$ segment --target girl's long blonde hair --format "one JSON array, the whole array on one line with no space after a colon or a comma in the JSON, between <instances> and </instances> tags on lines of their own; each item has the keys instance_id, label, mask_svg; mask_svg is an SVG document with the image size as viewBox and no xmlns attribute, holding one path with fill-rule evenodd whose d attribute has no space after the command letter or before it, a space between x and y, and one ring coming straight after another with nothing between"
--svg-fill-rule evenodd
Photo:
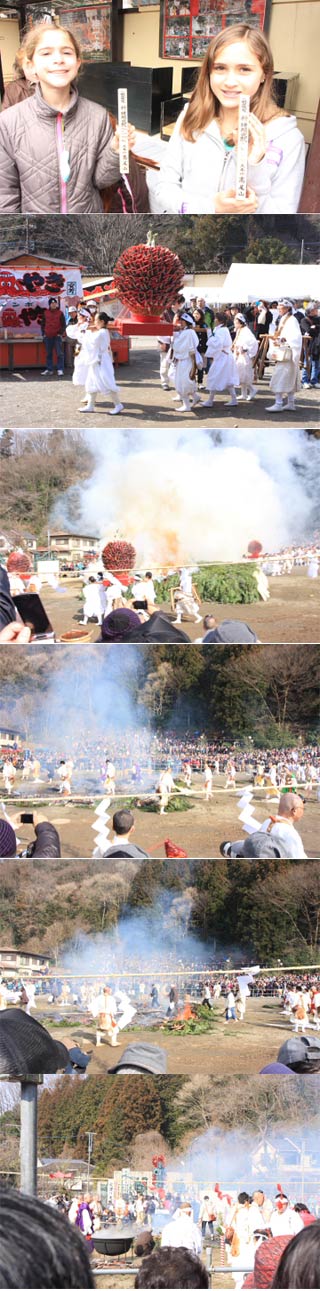
<instances>
[{"instance_id":1,"label":"girl's long blonde hair","mask_svg":"<svg viewBox=\"0 0 320 1291\"><path fill-rule=\"evenodd\" d=\"M71 30L60 25L59 21L56 20L49 23L43 22L38 23L25 33L17 57L20 63L24 59L28 62L32 62L32 60L40 39L43 33L48 33L48 28L53 27L59 30L69 38L74 48L77 59L81 60L81 50L77 38Z\"/></svg>"},{"instance_id":2,"label":"girl's long blonde hair","mask_svg":"<svg viewBox=\"0 0 320 1291\"><path fill-rule=\"evenodd\" d=\"M181 133L187 140L194 142L196 133L202 133L213 119L218 117L221 109L219 101L211 90L210 76L218 55L226 46L242 40L246 42L251 52L259 59L264 75L264 81L259 87L251 102L251 109L261 122L265 122L273 116L283 114L276 102L272 89L274 66L272 54L268 40L259 28L247 26L246 24L235 24L222 31L211 41L199 73L188 107L181 124Z\"/></svg>"}]
</instances>

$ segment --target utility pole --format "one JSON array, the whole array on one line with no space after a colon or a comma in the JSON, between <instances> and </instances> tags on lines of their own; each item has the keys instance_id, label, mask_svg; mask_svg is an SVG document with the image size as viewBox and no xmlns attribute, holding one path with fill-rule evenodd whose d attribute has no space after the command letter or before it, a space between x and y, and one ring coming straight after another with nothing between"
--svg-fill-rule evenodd
<instances>
[{"instance_id":1,"label":"utility pole","mask_svg":"<svg viewBox=\"0 0 320 1291\"><path fill-rule=\"evenodd\" d=\"M91 1158L93 1146L93 1142L94 1136L93 1132L86 1132L86 1136L88 1140L88 1155L87 1178L87 1192L91 1191L90 1190L90 1174Z\"/></svg>"},{"instance_id":2,"label":"utility pole","mask_svg":"<svg viewBox=\"0 0 320 1291\"><path fill-rule=\"evenodd\" d=\"M303 264L304 260L304 239L303 237L301 241L300 256L300 264Z\"/></svg>"}]
</instances>

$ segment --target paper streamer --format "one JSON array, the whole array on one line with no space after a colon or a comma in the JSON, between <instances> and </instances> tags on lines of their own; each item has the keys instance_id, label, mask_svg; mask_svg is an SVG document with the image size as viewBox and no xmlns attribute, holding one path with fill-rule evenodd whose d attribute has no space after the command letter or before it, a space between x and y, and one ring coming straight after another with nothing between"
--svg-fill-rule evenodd
<instances>
[{"instance_id":1,"label":"paper streamer","mask_svg":"<svg viewBox=\"0 0 320 1291\"><path fill-rule=\"evenodd\" d=\"M242 822L244 830L247 834L254 833L259 827L258 822L254 820L254 806L252 805L253 789L249 787L244 790L244 792L240 791L239 807L243 809L239 812L239 820Z\"/></svg>"},{"instance_id":2,"label":"paper streamer","mask_svg":"<svg viewBox=\"0 0 320 1291\"><path fill-rule=\"evenodd\" d=\"M91 828L96 834L94 845L94 849L92 855L93 859L100 859L102 858L109 843L109 837L110 831L108 823L110 819L108 811L111 801L110 797L102 800L96 808L95 813L96 820L92 823Z\"/></svg>"},{"instance_id":3,"label":"paper streamer","mask_svg":"<svg viewBox=\"0 0 320 1291\"><path fill-rule=\"evenodd\" d=\"M120 173L123 177L129 174L129 157L128 134L128 114L127 89L118 89L118 116L119 138L119 159Z\"/></svg>"},{"instance_id":4,"label":"paper streamer","mask_svg":"<svg viewBox=\"0 0 320 1291\"><path fill-rule=\"evenodd\" d=\"M250 99L248 95L241 94L239 104L238 136L237 155L236 188L236 196L238 200L242 200L246 199L247 187L248 147L249 143L249 123Z\"/></svg>"}]
</instances>

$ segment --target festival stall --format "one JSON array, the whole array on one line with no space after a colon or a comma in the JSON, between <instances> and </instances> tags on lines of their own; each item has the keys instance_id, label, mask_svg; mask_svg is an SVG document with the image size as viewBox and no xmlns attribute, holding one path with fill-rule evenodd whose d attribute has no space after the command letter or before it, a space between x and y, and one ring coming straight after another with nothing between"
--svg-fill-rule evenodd
<instances>
[{"instance_id":1,"label":"festival stall","mask_svg":"<svg viewBox=\"0 0 320 1291\"><path fill-rule=\"evenodd\" d=\"M6 368L12 371L23 368L37 368L45 366L46 354L42 336L41 323L43 316L43 310L48 308L49 297L56 296L63 313L68 305L75 304L82 299L82 289L81 268L76 264L57 261L45 257L28 255L24 253L0 264L0 368Z\"/></svg>"},{"instance_id":2,"label":"festival stall","mask_svg":"<svg viewBox=\"0 0 320 1291\"><path fill-rule=\"evenodd\" d=\"M92 290L89 281L85 287L82 282L81 267L71 262L62 264L58 261L39 256L37 257L23 253L0 263L0 368L12 371L28 368L43 368L47 362L41 327L44 309L48 308L49 297L55 295L64 314L68 306L76 304L84 298L96 299L99 307L104 305L109 279L96 280ZM129 362L129 342L118 334L111 338L111 347L115 362L119 364ZM65 344L66 367L73 367L73 344L67 340Z\"/></svg>"}]
</instances>

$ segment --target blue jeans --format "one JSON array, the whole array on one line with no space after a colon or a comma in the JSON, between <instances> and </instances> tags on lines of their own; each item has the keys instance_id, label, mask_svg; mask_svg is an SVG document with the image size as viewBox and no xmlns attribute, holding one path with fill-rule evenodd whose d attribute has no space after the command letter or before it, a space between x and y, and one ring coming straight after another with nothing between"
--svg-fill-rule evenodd
<instances>
[{"instance_id":1,"label":"blue jeans","mask_svg":"<svg viewBox=\"0 0 320 1291\"><path fill-rule=\"evenodd\" d=\"M47 367L50 372L53 372L53 352L56 351L56 357L57 369L64 371L64 348L62 338L59 334L55 337L44 337L46 352Z\"/></svg>"},{"instance_id":2,"label":"blue jeans","mask_svg":"<svg viewBox=\"0 0 320 1291\"><path fill-rule=\"evenodd\" d=\"M319 380L320 370L320 356L316 358L312 358L311 362L311 366L310 381L312 385L316 385L317 381Z\"/></svg>"}]
</instances>

